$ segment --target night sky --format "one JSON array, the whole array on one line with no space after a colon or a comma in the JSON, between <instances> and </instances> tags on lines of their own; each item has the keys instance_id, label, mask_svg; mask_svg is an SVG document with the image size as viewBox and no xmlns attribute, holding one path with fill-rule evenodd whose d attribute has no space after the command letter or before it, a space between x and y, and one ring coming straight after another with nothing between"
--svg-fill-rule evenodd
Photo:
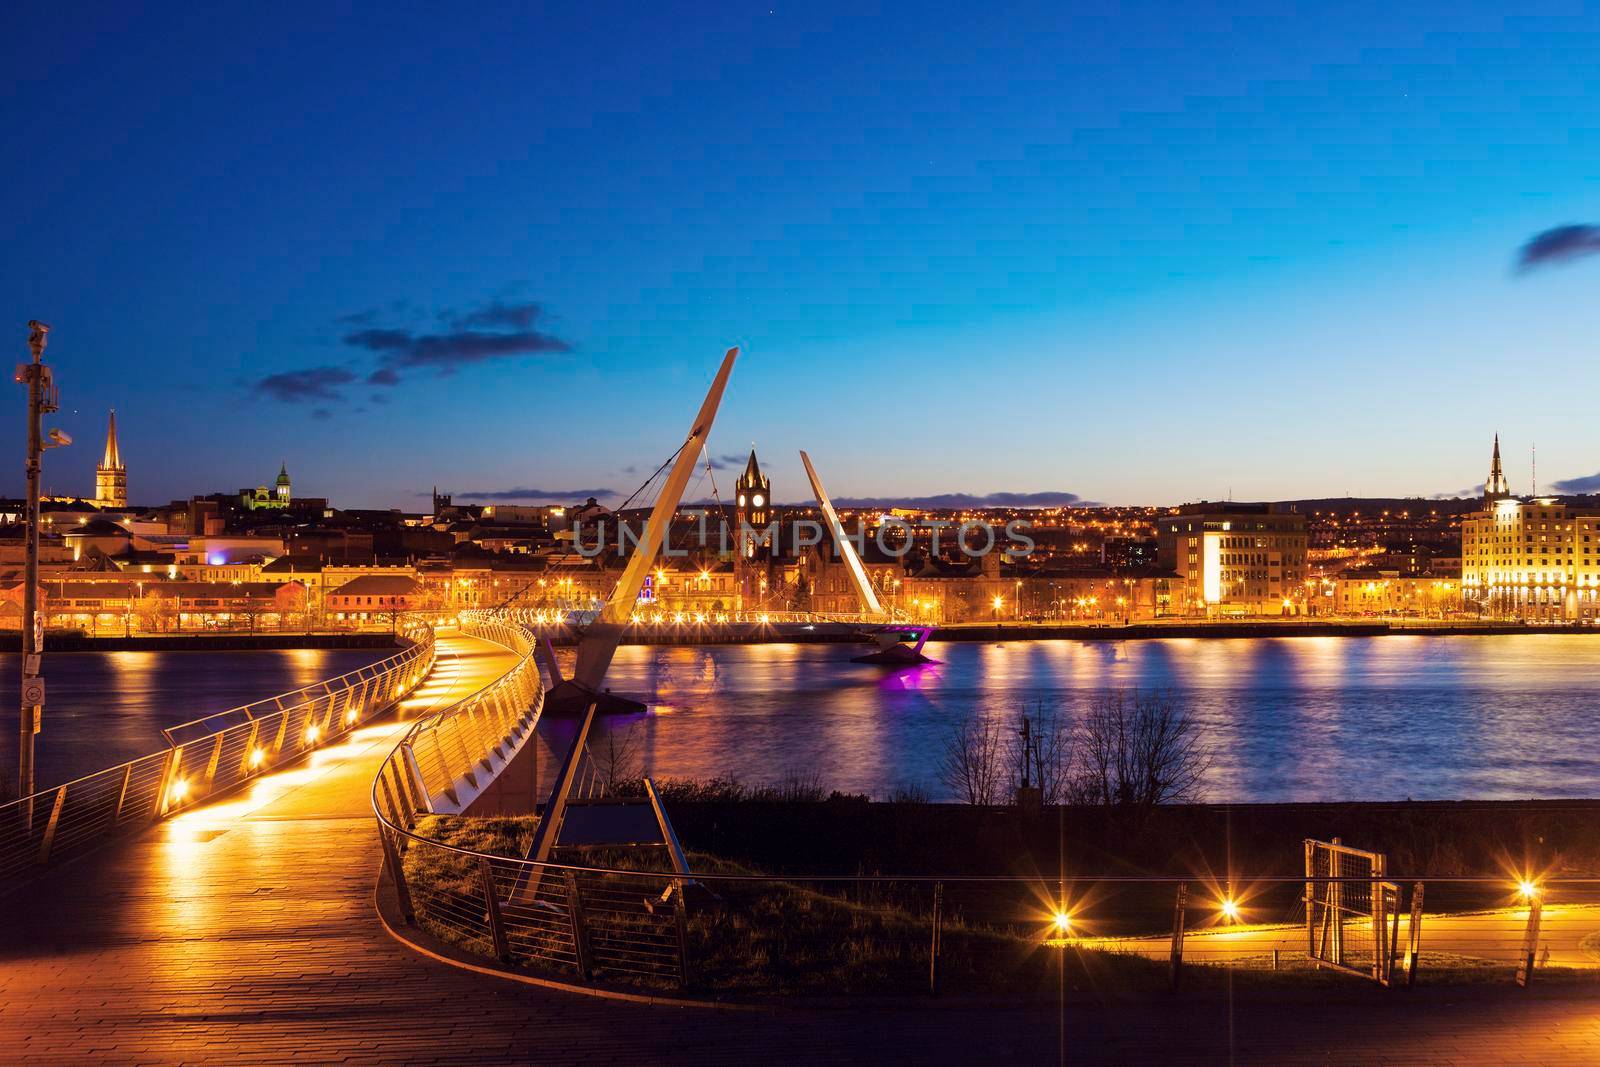
<instances>
[{"instance_id":1,"label":"night sky","mask_svg":"<svg viewBox=\"0 0 1600 1067\"><path fill-rule=\"evenodd\" d=\"M808 448L836 496L910 497L949 492L1117 502L1453 493L1481 483L1498 429L1514 491L1528 491L1528 447L1537 443L1541 488L1600 485L1595 432L1600 238L1580 229L1537 270L1517 270L1519 249L1551 227L1600 223L1600 15L1572 4L1506 17L1466 5L1099 5L654 5L592 3L484 10L482 5L22 5L7 14L0 109L10 158L0 172L0 337L24 360L27 319L46 319L72 447L47 455L46 490L89 493L108 407L117 407L132 499L142 504L269 481L286 460L298 492L353 506L425 507L428 487L555 501L634 487L679 444L724 347L745 345L711 442L715 457L762 453L780 500L805 498L796 449ZM22 390L13 384L0 428L0 494L22 492Z\"/></svg>"}]
</instances>

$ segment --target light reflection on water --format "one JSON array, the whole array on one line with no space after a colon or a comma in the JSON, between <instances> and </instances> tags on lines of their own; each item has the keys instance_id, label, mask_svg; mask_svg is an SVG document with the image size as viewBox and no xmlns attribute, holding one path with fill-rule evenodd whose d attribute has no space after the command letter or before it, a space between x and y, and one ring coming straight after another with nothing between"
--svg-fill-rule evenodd
<instances>
[{"instance_id":1,"label":"light reflection on water","mask_svg":"<svg viewBox=\"0 0 1600 1067\"><path fill-rule=\"evenodd\" d=\"M166 748L161 728L292 690L360 667L392 654L392 650L291 649L287 650L64 653L47 653L44 664L47 698L43 732L36 739L37 780L41 789ZM14 699L0 735L0 773L15 775L17 741ZM0 691L16 697L20 686L20 657L15 654L0 655Z\"/></svg>"},{"instance_id":2,"label":"light reflection on water","mask_svg":"<svg viewBox=\"0 0 1600 1067\"><path fill-rule=\"evenodd\" d=\"M637 726L647 768L659 776L706 777L729 774L756 783L815 773L827 787L882 796L900 784L916 784L941 797L936 773L944 738L953 723L974 711L1011 720L1041 700L1079 711L1098 689L1124 687L1169 690L1199 720L1216 759L1204 783L1209 799L1244 801L1562 797L1600 796L1600 748L1593 744L1600 717L1593 686L1600 636L1539 634L1482 636L1297 637L1224 640L1184 638L1122 642L935 643L929 651L942 662L896 672L849 662L854 645L800 645L622 648L606 683L657 705Z\"/></svg>"}]
</instances>

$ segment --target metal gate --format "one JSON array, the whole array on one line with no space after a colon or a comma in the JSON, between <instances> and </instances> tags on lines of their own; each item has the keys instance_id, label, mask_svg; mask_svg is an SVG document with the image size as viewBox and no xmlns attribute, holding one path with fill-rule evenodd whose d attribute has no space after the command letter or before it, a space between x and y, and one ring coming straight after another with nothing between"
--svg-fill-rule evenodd
<instances>
[{"instance_id":1,"label":"metal gate","mask_svg":"<svg viewBox=\"0 0 1600 1067\"><path fill-rule=\"evenodd\" d=\"M1305 840L1307 954L1314 966L1332 968L1390 985L1399 935L1400 887L1385 880L1385 858L1382 854L1345 847L1337 837L1330 842Z\"/></svg>"}]
</instances>

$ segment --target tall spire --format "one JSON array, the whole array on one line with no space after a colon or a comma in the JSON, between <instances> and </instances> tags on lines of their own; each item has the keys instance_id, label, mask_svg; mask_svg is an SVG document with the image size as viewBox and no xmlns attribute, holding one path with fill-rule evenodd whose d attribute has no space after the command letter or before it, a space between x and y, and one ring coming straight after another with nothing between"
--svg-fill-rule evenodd
<instances>
[{"instance_id":1,"label":"tall spire","mask_svg":"<svg viewBox=\"0 0 1600 1067\"><path fill-rule=\"evenodd\" d=\"M108 509L121 509L127 506L126 472L120 457L120 450L118 445L115 413L113 409L109 414L107 439L102 463L96 470L96 506Z\"/></svg>"},{"instance_id":2,"label":"tall spire","mask_svg":"<svg viewBox=\"0 0 1600 1067\"><path fill-rule=\"evenodd\" d=\"M759 483L761 479L761 475L759 466L754 448L752 448L745 470L745 478L752 483Z\"/></svg>"},{"instance_id":3,"label":"tall spire","mask_svg":"<svg viewBox=\"0 0 1600 1067\"><path fill-rule=\"evenodd\" d=\"M115 411L111 409L109 416L107 437L103 460L101 467L107 470L117 470L122 468L117 438Z\"/></svg>"},{"instance_id":4,"label":"tall spire","mask_svg":"<svg viewBox=\"0 0 1600 1067\"><path fill-rule=\"evenodd\" d=\"M1484 486L1484 501L1486 506L1510 496L1503 469L1497 432L1494 438L1494 444L1490 472Z\"/></svg>"}]
</instances>

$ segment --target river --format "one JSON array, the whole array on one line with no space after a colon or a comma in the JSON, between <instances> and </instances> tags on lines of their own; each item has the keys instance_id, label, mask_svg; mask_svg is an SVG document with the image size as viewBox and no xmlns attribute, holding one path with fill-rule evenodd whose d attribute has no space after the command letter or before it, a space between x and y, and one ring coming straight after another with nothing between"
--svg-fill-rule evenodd
<instances>
[{"instance_id":1,"label":"river","mask_svg":"<svg viewBox=\"0 0 1600 1067\"><path fill-rule=\"evenodd\" d=\"M1202 784L1206 800L1242 802L1349 800L1566 798L1600 796L1600 700L1594 683L1600 663L1600 634L1330 637L934 643L927 647L938 663L897 671L848 662L861 649L837 644L621 648L607 680L613 690L648 699L654 709L631 725L644 766L660 777L734 776L754 784L815 775L827 788L885 796L897 786L916 785L936 798L950 798L937 770L952 726L968 715L994 715L1010 725L1041 704L1075 715L1102 689L1131 688L1166 691L1194 718L1213 760Z\"/></svg>"},{"instance_id":2,"label":"river","mask_svg":"<svg viewBox=\"0 0 1600 1067\"><path fill-rule=\"evenodd\" d=\"M43 733L36 737L36 781L41 789L165 748L162 728L305 686L355 669L393 654L393 649L332 650L298 649L249 651L139 651L46 653L44 669L47 691ZM0 732L0 766L8 777L15 775L20 656L14 654L0 655L0 692L6 693L4 727Z\"/></svg>"},{"instance_id":3,"label":"river","mask_svg":"<svg viewBox=\"0 0 1600 1067\"><path fill-rule=\"evenodd\" d=\"M884 796L912 784L936 798L950 797L937 771L951 727L969 715L992 715L1009 727L1041 705L1074 716L1103 689L1136 688L1168 692L1195 721L1213 760L1202 784L1207 800L1245 802L1346 800L1567 798L1600 796L1600 700L1594 682L1600 663L1600 634L1483 635L930 643L934 664L896 671L849 662L861 649L851 645L627 646L619 650L607 684L653 704L649 714L612 724L620 732L632 731L642 767L661 777L736 777L753 784L814 777L830 789ZM65 653L48 656L49 704L38 750L41 788L161 748L160 727L304 685L382 657L383 651L298 651ZM9 716L0 737L0 767L14 768L16 733ZM17 656L0 656L0 692L17 692Z\"/></svg>"}]
</instances>

